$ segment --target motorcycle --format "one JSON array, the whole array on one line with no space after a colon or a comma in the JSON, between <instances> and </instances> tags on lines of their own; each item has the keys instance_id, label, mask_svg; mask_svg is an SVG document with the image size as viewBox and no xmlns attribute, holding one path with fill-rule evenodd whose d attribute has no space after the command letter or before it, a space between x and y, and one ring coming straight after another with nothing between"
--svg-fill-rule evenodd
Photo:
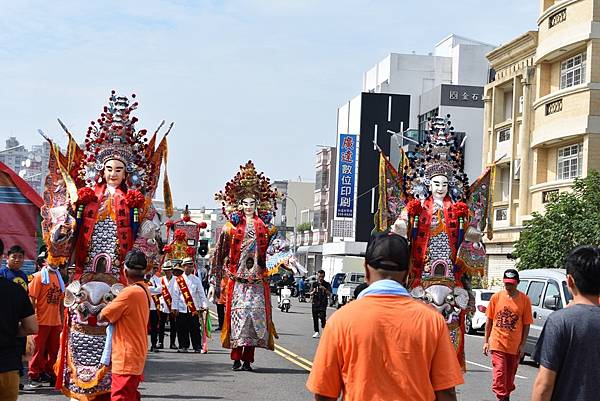
<instances>
[{"instance_id":1,"label":"motorcycle","mask_svg":"<svg viewBox=\"0 0 600 401\"><path fill-rule=\"evenodd\" d=\"M284 286L280 291L279 298L279 305L278 305L282 312L289 312L289 310L291 306L291 290L288 286Z\"/></svg>"}]
</instances>

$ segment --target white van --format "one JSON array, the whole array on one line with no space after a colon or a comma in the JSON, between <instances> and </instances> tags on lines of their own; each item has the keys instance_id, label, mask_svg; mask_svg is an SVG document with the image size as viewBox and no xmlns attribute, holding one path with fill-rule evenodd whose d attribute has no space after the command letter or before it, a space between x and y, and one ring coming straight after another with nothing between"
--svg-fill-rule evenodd
<instances>
[{"instance_id":1,"label":"white van","mask_svg":"<svg viewBox=\"0 0 600 401\"><path fill-rule=\"evenodd\" d=\"M547 318L551 313L566 306L573 299L567 289L565 269L532 269L519 271L520 282L518 286L518 290L528 295L531 301L533 320L524 349L524 353L529 356L533 355L538 340Z\"/></svg>"}]
</instances>

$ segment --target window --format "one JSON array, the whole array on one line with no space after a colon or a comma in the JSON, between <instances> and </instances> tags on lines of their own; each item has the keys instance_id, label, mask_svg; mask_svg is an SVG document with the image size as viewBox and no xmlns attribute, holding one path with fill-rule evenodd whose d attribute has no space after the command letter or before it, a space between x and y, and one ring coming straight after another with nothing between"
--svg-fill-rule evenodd
<instances>
[{"instance_id":1,"label":"window","mask_svg":"<svg viewBox=\"0 0 600 401\"><path fill-rule=\"evenodd\" d=\"M508 214L508 209L506 208L499 208L495 210L495 220L498 221L504 221L508 219L507 212Z\"/></svg>"},{"instance_id":2,"label":"window","mask_svg":"<svg viewBox=\"0 0 600 401\"><path fill-rule=\"evenodd\" d=\"M510 129L505 129L503 130L498 132L498 143L508 141L510 140L511 133Z\"/></svg>"},{"instance_id":3,"label":"window","mask_svg":"<svg viewBox=\"0 0 600 401\"><path fill-rule=\"evenodd\" d=\"M537 306L540 305L540 302L543 291L545 284L544 282L535 281L531 282L531 283L527 292L527 294L529 297L533 306Z\"/></svg>"},{"instance_id":4,"label":"window","mask_svg":"<svg viewBox=\"0 0 600 401\"><path fill-rule=\"evenodd\" d=\"M481 300L484 301L489 301L494 293L492 292L482 292L481 295Z\"/></svg>"},{"instance_id":5,"label":"window","mask_svg":"<svg viewBox=\"0 0 600 401\"><path fill-rule=\"evenodd\" d=\"M504 120L508 120L513 118L513 88L511 87L504 91Z\"/></svg>"},{"instance_id":6,"label":"window","mask_svg":"<svg viewBox=\"0 0 600 401\"><path fill-rule=\"evenodd\" d=\"M585 73L586 53L584 52L573 57L561 62L560 69L560 89L566 88L583 83L585 80Z\"/></svg>"},{"instance_id":7,"label":"window","mask_svg":"<svg viewBox=\"0 0 600 401\"><path fill-rule=\"evenodd\" d=\"M517 286L517 289L522 292L525 293L527 292L527 288L529 283L529 280L521 280Z\"/></svg>"},{"instance_id":8,"label":"window","mask_svg":"<svg viewBox=\"0 0 600 401\"><path fill-rule=\"evenodd\" d=\"M562 309L563 306L558 285L553 281L549 281L548 284L546 291L545 297L544 299L555 297L556 297L558 301L557 305L558 309Z\"/></svg>"},{"instance_id":9,"label":"window","mask_svg":"<svg viewBox=\"0 0 600 401\"><path fill-rule=\"evenodd\" d=\"M582 144L576 144L558 149L557 166L557 179L572 179L582 175Z\"/></svg>"}]
</instances>

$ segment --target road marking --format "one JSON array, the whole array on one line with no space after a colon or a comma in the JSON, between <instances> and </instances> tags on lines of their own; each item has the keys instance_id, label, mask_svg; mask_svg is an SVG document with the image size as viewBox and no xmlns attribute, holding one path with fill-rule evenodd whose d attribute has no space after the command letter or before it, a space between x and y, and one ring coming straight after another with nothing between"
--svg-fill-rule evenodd
<instances>
[{"instance_id":1,"label":"road marking","mask_svg":"<svg viewBox=\"0 0 600 401\"><path fill-rule=\"evenodd\" d=\"M281 346L275 343L275 348L274 352L278 355L289 361L306 370L310 372L312 368L312 362L304 358ZM215 318L217 318L217 316L213 311L209 311L211 315Z\"/></svg>"},{"instance_id":2,"label":"road marking","mask_svg":"<svg viewBox=\"0 0 600 401\"><path fill-rule=\"evenodd\" d=\"M275 349L274 352L278 355L300 367L308 371L309 372L311 371L311 367L309 367L300 362L293 359L277 349Z\"/></svg>"},{"instance_id":3,"label":"road marking","mask_svg":"<svg viewBox=\"0 0 600 401\"><path fill-rule=\"evenodd\" d=\"M493 370L493 368L489 367L488 366L473 362L467 360L466 362L469 364L470 364L484 368L489 370ZM523 376L517 375L514 376L521 379L528 379L528 378Z\"/></svg>"},{"instance_id":4,"label":"road marking","mask_svg":"<svg viewBox=\"0 0 600 401\"><path fill-rule=\"evenodd\" d=\"M309 366L312 367L313 365L312 361L310 361L300 356L281 346L277 344L275 344L275 349L276 349L282 352L286 353L292 357L293 357L304 363Z\"/></svg>"}]
</instances>

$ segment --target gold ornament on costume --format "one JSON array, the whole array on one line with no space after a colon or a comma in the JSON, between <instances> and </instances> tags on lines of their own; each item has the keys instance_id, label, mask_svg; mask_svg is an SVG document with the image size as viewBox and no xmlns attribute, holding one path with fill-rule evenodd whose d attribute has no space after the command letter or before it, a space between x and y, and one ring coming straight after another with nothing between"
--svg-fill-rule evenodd
<instances>
[{"instance_id":1,"label":"gold ornament on costume","mask_svg":"<svg viewBox=\"0 0 600 401\"><path fill-rule=\"evenodd\" d=\"M271 188L270 179L262 173L257 173L256 169L252 161L248 161L244 166L240 166L240 171L226 185L224 191L219 191L215 196L215 200L221 201L223 207L223 211L227 216L236 211L243 199L251 198L256 200L257 204L257 210L262 211L272 211L276 209L276 201L281 197L277 190Z\"/></svg>"}]
</instances>

